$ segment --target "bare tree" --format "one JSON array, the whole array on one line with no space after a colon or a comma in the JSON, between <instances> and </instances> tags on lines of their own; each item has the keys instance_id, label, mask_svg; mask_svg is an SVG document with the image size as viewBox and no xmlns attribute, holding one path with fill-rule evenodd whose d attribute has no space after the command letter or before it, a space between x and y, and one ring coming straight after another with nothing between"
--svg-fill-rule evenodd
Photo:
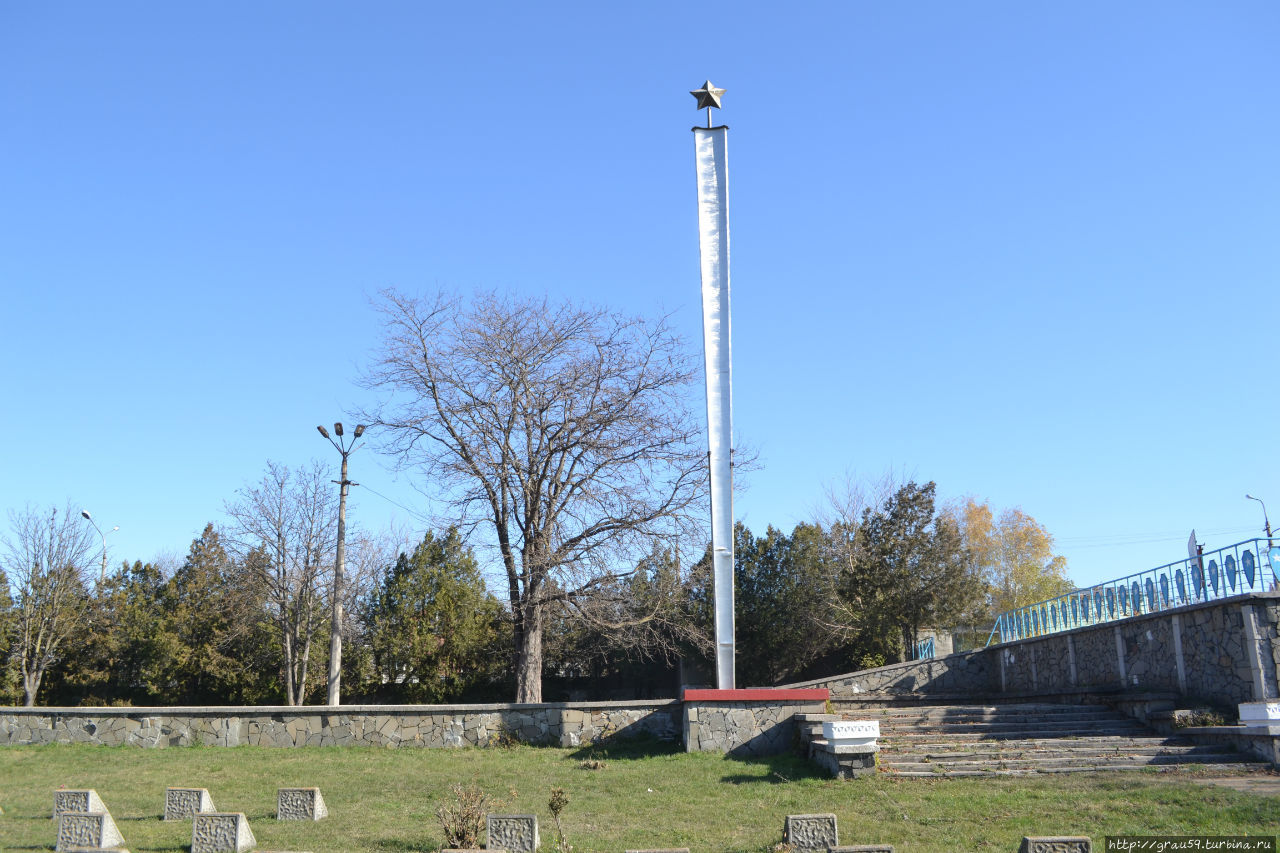
<instances>
[{"instance_id":1,"label":"bare tree","mask_svg":"<svg viewBox=\"0 0 1280 853\"><path fill-rule=\"evenodd\" d=\"M514 627L516 702L540 702L544 610L550 603L578 601L594 589L632 573L655 540L668 541L691 521L687 511L706 494L705 443L690 405L688 388L696 376L690 354L665 320L651 321L548 300L481 295L468 302L444 297L422 300L391 292L384 294L385 336L381 356L365 376L366 386L383 393L379 404L362 418L380 426L379 436L403 467L419 469L450 507L444 522L474 531L482 522L503 567Z\"/></svg>"},{"instance_id":2,"label":"bare tree","mask_svg":"<svg viewBox=\"0 0 1280 853\"><path fill-rule=\"evenodd\" d=\"M58 660L65 642L78 629L83 628L88 602L84 573L96 545L91 528L80 523L78 512L69 505L60 511L52 507L47 514L28 507L23 512L10 511L11 535L5 541L5 569L17 594L14 656L19 666L26 706L33 706L45 673Z\"/></svg>"},{"instance_id":3,"label":"bare tree","mask_svg":"<svg viewBox=\"0 0 1280 853\"><path fill-rule=\"evenodd\" d=\"M337 501L324 467L317 461L296 470L270 462L260 484L240 490L240 501L226 506L233 523L234 544L243 568L261 583L266 593L268 615L277 628L283 652L286 700L289 705L304 705L307 691L312 645L325 623L325 582L333 563L332 549L335 538Z\"/></svg>"}]
</instances>

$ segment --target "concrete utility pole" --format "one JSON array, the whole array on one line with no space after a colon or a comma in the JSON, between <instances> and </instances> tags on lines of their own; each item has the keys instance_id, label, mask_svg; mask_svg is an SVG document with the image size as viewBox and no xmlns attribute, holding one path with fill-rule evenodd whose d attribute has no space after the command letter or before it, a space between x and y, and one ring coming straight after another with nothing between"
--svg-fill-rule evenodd
<instances>
[{"instance_id":1,"label":"concrete utility pole","mask_svg":"<svg viewBox=\"0 0 1280 853\"><path fill-rule=\"evenodd\" d=\"M365 425L357 425L351 443L347 444L343 439L344 430L340 421L333 425L338 440L332 438L324 426L317 426L317 430L338 450L341 456L341 479L333 482L340 484L340 496L334 581L332 595L330 656L329 660L327 706L340 706L340 691L342 648L341 628L343 619L342 599L345 567L345 537L346 501L349 485L359 485L348 480L348 456L355 448L355 440L361 437L365 429Z\"/></svg>"},{"instance_id":2,"label":"concrete utility pole","mask_svg":"<svg viewBox=\"0 0 1280 853\"><path fill-rule=\"evenodd\" d=\"M89 522L99 534L102 542L102 554L101 563L100 586L105 580L105 575L108 559L105 535L93 519L87 510L82 510L81 514L83 518ZM110 532L115 532L119 530L119 526L114 526Z\"/></svg>"}]
</instances>

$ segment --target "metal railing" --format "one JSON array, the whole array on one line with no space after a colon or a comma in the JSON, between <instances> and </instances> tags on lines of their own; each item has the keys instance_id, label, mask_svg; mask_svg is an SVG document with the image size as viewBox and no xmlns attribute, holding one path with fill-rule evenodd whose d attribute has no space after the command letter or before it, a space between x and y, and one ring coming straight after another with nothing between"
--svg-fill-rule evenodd
<instances>
[{"instance_id":1,"label":"metal railing","mask_svg":"<svg viewBox=\"0 0 1280 853\"><path fill-rule=\"evenodd\" d=\"M918 640L915 645L915 660L923 660L932 659L936 656L935 637L931 636L922 640Z\"/></svg>"},{"instance_id":2,"label":"metal railing","mask_svg":"<svg viewBox=\"0 0 1280 853\"><path fill-rule=\"evenodd\" d=\"M1060 596L1002 613L995 622L986 644L1020 640L1157 612L1189 604L1220 600L1238 595L1276 589L1280 583L1280 547L1265 539L1250 539L1233 545L1093 586L1077 589Z\"/></svg>"}]
</instances>

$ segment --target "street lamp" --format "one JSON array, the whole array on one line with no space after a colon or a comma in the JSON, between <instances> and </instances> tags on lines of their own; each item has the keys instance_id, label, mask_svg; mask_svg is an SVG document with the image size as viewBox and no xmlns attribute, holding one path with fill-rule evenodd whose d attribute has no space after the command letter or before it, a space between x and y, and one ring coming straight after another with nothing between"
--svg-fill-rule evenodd
<instances>
[{"instance_id":1,"label":"street lamp","mask_svg":"<svg viewBox=\"0 0 1280 853\"><path fill-rule=\"evenodd\" d=\"M93 519L87 510L82 510L81 514L83 518L89 522L99 534L102 541L102 561L100 579L100 584L105 581L105 575L107 563L107 551L105 535ZM115 532L119 530L119 526L114 526L109 532Z\"/></svg>"},{"instance_id":2,"label":"street lamp","mask_svg":"<svg viewBox=\"0 0 1280 853\"><path fill-rule=\"evenodd\" d=\"M1272 532L1270 526L1265 504L1261 499L1246 493L1245 498L1257 501L1262 505L1262 507L1264 514L1264 528L1268 538L1268 546L1271 547Z\"/></svg>"},{"instance_id":3,"label":"street lamp","mask_svg":"<svg viewBox=\"0 0 1280 853\"><path fill-rule=\"evenodd\" d=\"M340 496L334 581L332 595L331 638L328 678L327 705L334 706L340 705L340 690L342 646L341 629L343 615L342 590L345 567L345 508L349 485L359 485L348 480L348 458L365 429L365 425L357 425L353 437L349 443L343 439L344 431L340 421L333 425L338 439L332 438L324 426L317 426L318 432L336 448L341 456L341 480L336 482L340 485Z\"/></svg>"}]
</instances>

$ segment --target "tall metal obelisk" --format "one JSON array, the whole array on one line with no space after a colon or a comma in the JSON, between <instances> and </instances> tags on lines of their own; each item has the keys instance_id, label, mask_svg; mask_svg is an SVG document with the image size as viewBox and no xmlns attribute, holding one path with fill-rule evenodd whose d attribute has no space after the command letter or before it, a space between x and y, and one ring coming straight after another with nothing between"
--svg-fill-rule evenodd
<instances>
[{"instance_id":1,"label":"tall metal obelisk","mask_svg":"<svg viewBox=\"0 0 1280 853\"><path fill-rule=\"evenodd\" d=\"M716 89L708 79L700 90L692 91L700 109L707 109L707 127L694 127L705 368L709 447L717 686L721 690L735 689L734 560L732 492L732 421L727 158L727 126L711 126L711 108L720 108L724 89Z\"/></svg>"}]
</instances>

